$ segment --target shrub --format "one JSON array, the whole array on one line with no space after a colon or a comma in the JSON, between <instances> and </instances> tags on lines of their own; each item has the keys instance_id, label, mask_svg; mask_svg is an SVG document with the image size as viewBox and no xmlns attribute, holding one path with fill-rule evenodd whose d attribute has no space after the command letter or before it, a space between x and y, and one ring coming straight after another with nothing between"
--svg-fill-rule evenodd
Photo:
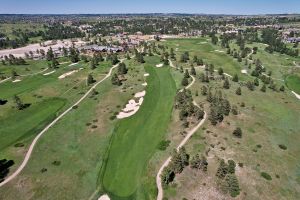
<instances>
[{"instance_id":1,"label":"shrub","mask_svg":"<svg viewBox=\"0 0 300 200\"><path fill-rule=\"evenodd\" d=\"M278 145L280 149L285 150L288 148L284 145L282 144L280 144Z\"/></svg>"},{"instance_id":2,"label":"shrub","mask_svg":"<svg viewBox=\"0 0 300 200\"><path fill-rule=\"evenodd\" d=\"M162 151L166 150L169 145L171 141L169 140L165 140L161 141L158 145L157 148Z\"/></svg>"},{"instance_id":3,"label":"shrub","mask_svg":"<svg viewBox=\"0 0 300 200\"><path fill-rule=\"evenodd\" d=\"M241 138L242 136L242 132L241 128L237 127L239 128L237 128L233 131L233 135L236 137Z\"/></svg>"},{"instance_id":4,"label":"shrub","mask_svg":"<svg viewBox=\"0 0 300 200\"><path fill-rule=\"evenodd\" d=\"M268 181L272 180L272 178L269 174L265 172L261 172L261 176L267 180L270 180Z\"/></svg>"}]
</instances>

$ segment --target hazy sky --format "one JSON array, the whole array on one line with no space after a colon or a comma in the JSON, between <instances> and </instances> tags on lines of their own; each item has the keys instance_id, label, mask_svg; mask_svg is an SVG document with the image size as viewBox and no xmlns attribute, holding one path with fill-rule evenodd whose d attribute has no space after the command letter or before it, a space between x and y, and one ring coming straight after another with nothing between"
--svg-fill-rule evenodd
<instances>
[{"instance_id":1,"label":"hazy sky","mask_svg":"<svg viewBox=\"0 0 300 200\"><path fill-rule=\"evenodd\" d=\"M261 14L284 13L300 13L300 0L150 0L146 1L140 0L0 0L0 14L12 13L35 14L90 14L113 13L151 13L155 12L172 13L194 13L217 14Z\"/></svg>"}]
</instances>

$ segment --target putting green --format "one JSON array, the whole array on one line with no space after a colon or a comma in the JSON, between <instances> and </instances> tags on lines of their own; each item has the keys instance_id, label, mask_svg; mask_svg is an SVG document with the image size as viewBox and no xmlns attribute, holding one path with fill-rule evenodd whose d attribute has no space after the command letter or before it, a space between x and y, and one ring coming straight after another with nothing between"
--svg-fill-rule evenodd
<instances>
[{"instance_id":1,"label":"putting green","mask_svg":"<svg viewBox=\"0 0 300 200\"><path fill-rule=\"evenodd\" d=\"M155 151L157 145L164 137L169 122L171 118L171 114L173 105L173 101L176 91L175 83L170 73L169 68L158 68L152 67L160 61L156 58L152 58L145 66L145 70L151 75L147 79L148 85L144 102L139 111L133 116L129 118L123 119L116 125L107 155L106 165L102 169L101 181L105 191L110 194L111 199L137 199L137 195L139 188L142 193L148 193L142 189L142 181L143 173L146 168L147 163Z\"/></svg>"}]
</instances>

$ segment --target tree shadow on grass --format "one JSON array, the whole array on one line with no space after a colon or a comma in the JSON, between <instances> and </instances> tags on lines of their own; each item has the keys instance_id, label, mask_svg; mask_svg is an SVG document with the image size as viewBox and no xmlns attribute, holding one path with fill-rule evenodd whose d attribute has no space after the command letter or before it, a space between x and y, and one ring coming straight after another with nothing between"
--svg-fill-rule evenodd
<instances>
[{"instance_id":1,"label":"tree shadow on grass","mask_svg":"<svg viewBox=\"0 0 300 200\"><path fill-rule=\"evenodd\" d=\"M9 160L4 159L0 160L0 182L4 181L6 176L7 176L9 172L9 168L14 165L14 161L13 160Z\"/></svg>"}]
</instances>

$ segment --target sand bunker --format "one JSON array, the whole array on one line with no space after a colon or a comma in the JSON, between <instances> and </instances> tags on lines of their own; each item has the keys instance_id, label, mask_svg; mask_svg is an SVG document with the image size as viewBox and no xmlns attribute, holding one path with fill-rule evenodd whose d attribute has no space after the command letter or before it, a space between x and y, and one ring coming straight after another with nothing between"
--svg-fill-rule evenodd
<instances>
[{"instance_id":1,"label":"sand bunker","mask_svg":"<svg viewBox=\"0 0 300 200\"><path fill-rule=\"evenodd\" d=\"M19 79L14 80L12 82L14 83L22 81Z\"/></svg>"},{"instance_id":2,"label":"sand bunker","mask_svg":"<svg viewBox=\"0 0 300 200\"><path fill-rule=\"evenodd\" d=\"M136 93L134 97L137 98L144 97L146 93L146 91L144 91Z\"/></svg>"},{"instance_id":3,"label":"sand bunker","mask_svg":"<svg viewBox=\"0 0 300 200\"><path fill-rule=\"evenodd\" d=\"M144 73L144 77L148 77L149 75L147 72L145 75Z\"/></svg>"},{"instance_id":4,"label":"sand bunker","mask_svg":"<svg viewBox=\"0 0 300 200\"><path fill-rule=\"evenodd\" d=\"M138 111L144 100L144 97L146 93L146 91L141 91L143 92L136 93L134 97L139 99L137 103L135 99L128 100L130 101L126 104L126 105L124 109L116 116L119 119L121 119L129 117L133 115Z\"/></svg>"},{"instance_id":5,"label":"sand bunker","mask_svg":"<svg viewBox=\"0 0 300 200\"><path fill-rule=\"evenodd\" d=\"M147 83L146 82L141 85L143 86L147 86Z\"/></svg>"},{"instance_id":6,"label":"sand bunker","mask_svg":"<svg viewBox=\"0 0 300 200\"><path fill-rule=\"evenodd\" d=\"M220 50L215 50L215 52L224 53L224 51Z\"/></svg>"},{"instance_id":7,"label":"sand bunker","mask_svg":"<svg viewBox=\"0 0 300 200\"><path fill-rule=\"evenodd\" d=\"M52 74L57 70L53 70L53 71L43 74L45 76Z\"/></svg>"},{"instance_id":8,"label":"sand bunker","mask_svg":"<svg viewBox=\"0 0 300 200\"><path fill-rule=\"evenodd\" d=\"M178 51L180 49L176 48L175 51Z\"/></svg>"},{"instance_id":9,"label":"sand bunker","mask_svg":"<svg viewBox=\"0 0 300 200\"><path fill-rule=\"evenodd\" d=\"M97 199L99 200L110 200L109 196L106 194L104 195L102 195L102 196Z\"/></svg>"},{"instance_id":10,"label":"sand bunker","mask_svg":"<svg viewBox=\"0 0 300 200\"><path fill-rule=\"evenodd\" d=\"M67 77L68 76L72 75L72 74L77 72L83 69L83 68L78 69L80 70L74 70L66 73L58 77L59 79L63 79Z\"/></svg>"},{"instance_id":11,"label":"sand bunker","mask_svg":"<svg viewBox=\"0 0 300 200\"><path fill-rule=\"evenodd\" d=\"M159 67L163 67L163 64L157 64L156 67L161 68Z\"/></svg>"},{"instance_id":12,"label":"sand bunker","mask_svg":"<svg viewBox=\"0 0 300 200\"><path fill-rule=\"evenodd\" d=\"M247 70L243 69L245 70L241 70L242 75L243 74L247 74Z\"/></svg>"}]
</instances>

